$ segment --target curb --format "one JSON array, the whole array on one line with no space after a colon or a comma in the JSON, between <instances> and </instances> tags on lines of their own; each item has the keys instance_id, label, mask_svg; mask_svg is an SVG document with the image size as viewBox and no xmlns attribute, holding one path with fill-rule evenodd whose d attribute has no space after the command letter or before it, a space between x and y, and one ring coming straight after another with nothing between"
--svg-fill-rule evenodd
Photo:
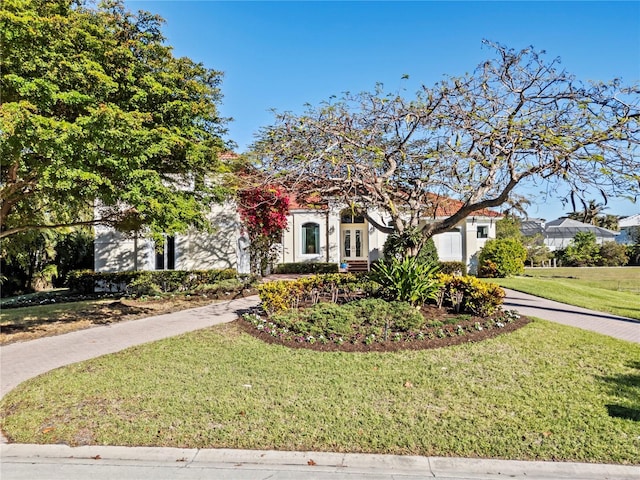
<instances>
[{"instance_id":1,"label":"curb","mask_svg":"<svg viewBox=\"0 0 640 480\"><path fill-rule=\"evenodd\" d=\"M461 478L470 479L503 478L595 480L635 480L640 478L640 466L558 462L543 462L435 457L316 452L294 452L262 450L208 449L186 449L176 448L93 446L70 447L65 445L0 444L0 455L3 464L69 464L98 466L161 467L176 469L221 470L271 470L312 473L342 473L346 475L395 475L412 477Z\"/></svg>"}]
</instances>

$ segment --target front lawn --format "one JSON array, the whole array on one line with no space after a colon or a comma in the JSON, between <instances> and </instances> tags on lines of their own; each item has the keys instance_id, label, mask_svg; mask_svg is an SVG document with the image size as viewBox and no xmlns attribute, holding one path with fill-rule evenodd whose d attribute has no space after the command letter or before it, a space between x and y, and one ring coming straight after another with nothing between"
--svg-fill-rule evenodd
<instances>
[{"instance_id":1,"label":"front lawn","mask_svg":"<svg viewBox=\"0 0 640 480\"><path fill-rule=\"evenodd\" d=\"M267 344L245 333L235 324L223 325L138 347L57 370L25 383L7 395L1 405L2 429L12 442L229 448L332 451L640 464L640 345L538 320L516 331L484 342L433 350L374 353L319 352Z\"/></svg>"}]
</instances>

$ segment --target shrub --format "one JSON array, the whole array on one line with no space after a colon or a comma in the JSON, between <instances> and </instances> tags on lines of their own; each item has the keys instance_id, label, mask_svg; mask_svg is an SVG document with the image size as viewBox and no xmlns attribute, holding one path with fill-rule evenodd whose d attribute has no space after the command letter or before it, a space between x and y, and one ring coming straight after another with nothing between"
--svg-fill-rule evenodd
<instances>
[{"instance_id":1,"label":"shrub","mask_svg":"<svg viewBox=\"0 0 640 480\"><path fill-rule=\"evenodd\" d=\"M405 302L394 301L390 303L389 312L390 318L389 323L392 328L405 332L417 330L421 328L425 325L425 319L418 309Z\"/></svg>"},{"instance_id":2,"label":"shrub","mask_svg":"<svg viewBox=\"0 0 640 480\"><path fill-rule=\"evenodd\" d=\"M447 262L440 262L440 272L446 274L455 275L459 275L463 276L467 274L467 266L465 262L459 261L449 261Z\"/></svg>"},{"instance_id":3,"label":"shrub","mask_svg":"<svg viewBox=\"0 0 640 480\"><path fill-rule=\"evenodd\" d=\"M439 279L443 285L444 298L446 302L462 313L470 313L481 316L489 316L496 312L503 301L505 294L504 290L498 284L483 282L472 276L456 276L440 274Z\"/></svg>"},{"instance_id":4,"label":"shrub","mask_svg":"<svg viewBox=\"0 0 640 480\"><path fill-rule=\"evenodd\" d=\"M419 305L436 298L440 285L435 275L439 266L435 263L428 264L422 263L415 257L408 257L402 260L394 259L376 264L375 269L369 277L381 285L381 294L387 299L407 302L413 305Z\"/></svg>"},{"instance_id":5,"label":"shrub","mask_svg":"<svg viewBox=\"0 0 640 480\"><path fill-rule=\"evenodd\" d=\"M299 281L273 281L261 284L257 287L264 311L270 314L280 313L292 308L299 299L305 290L305 285Z\"/></svg>"},{"instance_id":6,"label":"shrub","mask_svg":"<svg viewBox=\"0 0 640 480\"><path fill-rule=\"evenodd\" d=\"M563 251L556 252L563 265L570 266L593 266L598 264L600 260L599 249L601 248L597 245L595 233L591 232L578 232L574 237L570 243Z\"/></svg>"},{"instance_id":7,"label":"shrub","mask_svg":"<svg viewBox=\"0 0 640 480\"><path fill-rule=\"evenodd\" d=\"M521 241L513 238L504 238L500 239L493 239L486 242L479 255L479 276L492 278L493 277L505 277L524 273L524 262L527 256L527 252Z\"/></svg>"},{"instance_id":8,"label":"shrub","mask_svg":"<svg viewBox=\"0 0 640 480\"><path fill-rule=\"evenodd\" d=\"M384 261L388 262L394 259L399 260L403 259L423 241L423 234L416 228L407 231L402 234L395 232L388 236L383 246ZM431 264L438 261L438 255L436 246L432 238L430 237L417 253L416 257L420 263Z\"/></svg>"},{"instance_id":9,"label":"shrub","mask_svg":"<svg viewBox=\"0 0 640 480\"><path fill-rule=\"evenodd\" d=\"M231 279L226 279L213 284L202 284L193 289L193 292L200 294L207 294L216 295L228 292L238 292L250 285L252 283L240 278L235 278Z\"/></svg>"},{"instance_id":10,"label":"shrub","mask_svg":"<svg viewBox=\"0 0 640 480\"><path fill-rule=\"evenodd\" d=\"M338 264L332 263L310 262L306 262L302 263L285 263L276 265L274 273L279 274L320 274L337 273L339 272L339 268Z\"/></svg>"},{"instance_id":11,"label":"shrub","mask_svg":"<svg viewBox=\"0 0 640 480\"><path fill-rule=\"evenodd\" d=\"M599 249L599 255L598 265L603 266L620 266L627 265L629 258L627 254L627 246L611 241L609 242L604 242Z\"/></svg>"},{"instance_id":12,"label":"shrub","mask_svg":"<svg viewBox=\"0 0 640 480\"><path fill-rule=\"evenodd\" d=\"M353 329L354 324L358 321L351 308L331 303L325 303L324 302L315 305L309 309L305 310L301 318L310 325L310 332L313 336L322 334L329 335L348 335Z\"/></svg>"},{"instance_id":13,"label":"shrub","mask_svg":"<svg viewBox=\"0 0 640 480\"><path fill-rule=\"evenodd\" d=\"M284 280L268 282L257 286L263 309L270 314L281 312L294 307L305 297L322 296L329 297L336 302L338 293L346 293L369 288L367 276L360 276L352 274L324 274L307 277L292 281Z\"/></svg>"}]
</instances>

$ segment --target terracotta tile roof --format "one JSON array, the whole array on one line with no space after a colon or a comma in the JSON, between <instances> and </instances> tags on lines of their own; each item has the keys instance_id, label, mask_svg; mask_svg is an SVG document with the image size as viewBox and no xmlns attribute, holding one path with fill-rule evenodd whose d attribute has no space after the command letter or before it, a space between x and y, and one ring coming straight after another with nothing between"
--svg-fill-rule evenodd
<instances>
[{"instance_id":1,"label":"terracotta tile roof","mask_svg":"<svg viewBox=\"0 0 640 480\"><path fill-rule=\"evenodd\" d=\"M219 154L218 155L218 159L221 160L231 160L236 159L240 157L240 155L234 152L230 151L226 151Z\"/></svg>"},{"instance_id":2,"label":"terracotta tile roof","mask_svg":"<svg viewBox=\"0 0 640 480\"><path fill-rule=\"evenodd\" d=\"M433 195L432 198L435 210L435 214L431 213L430 217L448 217L454 214L463 206L463 202L450 198ZM292 195L289 203L290 210L325 210L329 208L327 202L322 200L319 194L309 196L305 199L297 198ZM468 216L476 216L494 218L504 217L504 214L488 209L482 209L473 212Z\"/></svg>"},{"instance_id":3,"label":"terracotta tile roof","mask_svg":"<svg viewBox=\"0 0 640 480\"><path fill-rule=\"evenodd\" d=\"M436 195L432 195L432 200L435 207L435 212L434 217L448 217L456 213L464 205L461 201L446 197L441 197ZM468 216L478 216L494 218L503 217L503 214L489 209L482 209L473 212Z\"/></svg>"},{"instance_id":4,"label":"terracotta tile roof","mask_svg":"<svg viewBox=\"0 0 640 480\"><path fill-rule=\"evenodd\" d=\"M328 203L322 200L318 194L314 194L309 196L304 199L298 198L292 195L290 198L289 209L292 210L328 210Z\"/></svg>"}]
</instances>

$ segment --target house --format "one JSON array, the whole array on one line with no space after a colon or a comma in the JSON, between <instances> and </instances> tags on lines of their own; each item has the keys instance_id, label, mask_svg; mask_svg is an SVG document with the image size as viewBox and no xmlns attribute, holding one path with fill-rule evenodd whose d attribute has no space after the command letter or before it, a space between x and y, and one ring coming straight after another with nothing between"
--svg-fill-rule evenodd
<instances>
[{"instance_id":1,"label":"house","mask_svg":"<svg viewBox=\"0 0 640 480\"><path fill-rule=\"evenodd\" d=\"M618 232L610 230L590 224L583 223L566 217L562 217L546 223L540 219L531 219L522 221L520 229L521 233L525 236L532 236L540 233L544 239L544 244L552 251L566 248L574 238L577 233L582 232L591 232L595 234L596 238L596 243L600 244L610 241L615 241Z\"/></svg>"},{"instance_id":2,"label":"house","mask_svg":"<svg viewBox=\"0 0 640 480\"><path fill-rule=\"evenodd\" d=\"M150 240L120 233L106 227L96 228L95 247L95 271L106 271L177 269L181 270L235 268L241 273L249 273L248 240L234 205L230 202L212 207L211 220L216 227L212 234L198 232L166 238L161 253L157 253L156 245ZM283 233L279 263L313 262L348 263L350 271L367 271L372 263L382 257L387 235L368 222L365 216L349 207L330 202L307 204L291 203L287 228ZM434 242L441 261L463 261L470 272L475 272L477 265L477 254L488 239L495 238L495 221L503 215L490 210L482 210L460 222L451 231L434 236ZM438 207L436 218L448 217L461 206L454 200L449 200L445 206ZM381 224L389 224L389 220L381 213L367 212Z\"/></svg>"},{"instance_id":3,"label":"house","mask_svg":"<svg viewBox=\"0 0 640 480\"><path fill-rule=\"evenodd\" d=\"M616 239L617 242L628 245L632 245L640 239L637 236L640 231L640 214L636 214L631 216L621 218L618 224L620 229L620 233Z\"/></svg>"}]
</instances>

